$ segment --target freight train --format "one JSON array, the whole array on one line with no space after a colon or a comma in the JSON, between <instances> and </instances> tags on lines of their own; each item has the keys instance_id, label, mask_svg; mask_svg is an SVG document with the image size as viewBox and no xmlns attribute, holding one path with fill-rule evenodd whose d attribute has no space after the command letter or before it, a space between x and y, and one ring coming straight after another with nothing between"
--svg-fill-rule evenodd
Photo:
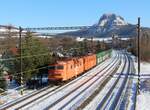
<instances>
[{"instance_id":1,"label":"freight train","mask_svg":"<svg viewBox=\"0 0 150 110\"><path fill-rule=\"evenodd\" d=\"M78 76L79 75L83 74L84 72L89 70L102 62L111 56L111 54L112 50L108 50L106 51L100 52L96 54L89 54L85 56L83 56L79 58L73 58L61 60L58 61L54 64L50 64L48 67L48 80L51 81L66 81Z\"/></svg>"}]
</instances>

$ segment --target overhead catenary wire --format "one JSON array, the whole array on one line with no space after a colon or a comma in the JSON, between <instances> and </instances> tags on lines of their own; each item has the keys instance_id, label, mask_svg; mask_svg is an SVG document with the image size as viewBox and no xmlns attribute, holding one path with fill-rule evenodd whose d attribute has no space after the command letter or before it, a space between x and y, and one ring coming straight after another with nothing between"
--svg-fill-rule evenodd
<instances>
[{"instance_id":1,"label":"overhead catenary wire","mask_svg":"<svg viewBox=\"0 0 150 110\"><path fill-rule=\"evenodd\" d=\"M53 52L47 52L49 53L45 53L33 55L29 55L25 56L27 55L22 55L22 57L8 58L0 58L0 61L7 61L14 60L22 58L22 59L27 58L38 57L42 56L41 57L43 56L52 55ZM77 48L72 48L72 50L76 50L84 48L85 47L81 47ZM63 50L63 52L66 52L71 50Z\"/></svg>"},{"instance_id":2,"label":"overhead catenary wire","mask_svg":"<svg viewBox=\"0 0 150 110\"><path fill-rule=\"evenodd\" d=\"M49 67L50 66L44 66L39 68L33 69L32 69L20 72L16 73L13 74L17 75L30 72L36 71L41 69L45 69Z\"/></svg>"},{"instance_id":3,"label":"overhead catenary wire","mask_svg":"<svg viewBox=\"0 0 150 110\"><path fill-rule=\"evenodd\" d=\"M18 43L10 45L9 44L0 45L0 49L8 49L8 46L10 50L12 48L9 46L12 46L18 48L19 43L18 45ZM30 47L39 47L35 45L33 45L35 46L31 45L27 45ZM26 44L26 43L22 43L23 46L28 44ZM27 49L23 47L22 47L22 49ZM47 44L47 46L48 46L48 45Z\"/></svg>"},{"instance_id":4,"label":"overhead catenary wire","mask_svg":"<svg viewBox=\"0 0 150 110\"><path fill-rule=\"evenodd\" d=\"M8 49L8 46L10 50L11 49L10 46L12 46L12 45L17 48L18 48L18 44L19 46L18 42L17 44L11 44L13 45L8 44L0 45L0 49ZM30 47L39 47L35 45L33 45L35 46L31 45L27 45ZM28 44L26 44L26 43L22 43L23 46ZM50 47L48 44L44 46ZM21 47L23 48L21 49L27 49L25 48ZM87 40L88 40L88 39L87 38Z\"/></svg>"},{"instance_id":5,"label":"overhead catenary wire","mask_svg":"<svg viewBox=\"0 0 150 110\"><path fill-rule=\"evenodd\" d=\"M23 58L21 59L27 58L38 57L42 56L51 55L51 53L46 53L44 54L32 55L25 56L13 58L2 59L1 57L0 61L6 61L19 59Z\"/></svg>"}]
</instances>

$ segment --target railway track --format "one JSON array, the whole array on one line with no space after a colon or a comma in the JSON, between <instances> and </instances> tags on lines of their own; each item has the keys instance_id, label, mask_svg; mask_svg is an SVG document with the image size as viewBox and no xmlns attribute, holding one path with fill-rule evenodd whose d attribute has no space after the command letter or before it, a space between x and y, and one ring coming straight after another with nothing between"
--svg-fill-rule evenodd
<instances>
[{"instance_id":1,"label":"railway track","mask_svg":"<svg viewBox=\"0 0 150 110\"><path fill-rule=\"evenodd\" d=\"M88 84L88 88L93 82L94 84L93 80L94 81L101 77L102 79L102 75L104 78L104 74L103 76L102 73L106 72L106 68L108 70L111 68L109 67L114 67L114 65L117 61L118 60L117 58L119 57L115 58L116 59L112 61L115 62L107 65L102 69L98 72L97 71L91 75L84 77L84 80L83 80L79 82L79 80L75 85L75 82L72 86L71 84L71 88L63 88L65 89L60 91L59 89L57 92L55 92L50 94L45 97L47 98L42 98L44 99L38 101L37 103L35 102L33 102L37 104L32 105L32 104L27 106L21 109L38 109L39 105L40 107L40 109L45 109L43 108L48 109L54 107L56 105L64 99L67 99L65 98L73 94L74 93L78 93L76 92L78 91L82 92L86 90L85 87L87 88L87 82ZM49 102L49 105L48 106L44 103ZM46 108L43 106L47 106ZM77 94L75 95L79 96ZM82 86L82 90L81 88ZM89 83L90 82L92 83Z\"/></svg>"},{"instance_id":2,"label":"railway track","mask_svg":"<svg viewBox=\"0 0 150 110\"><path fill-rule=\"evenodd\" d=\"M121 95L120 96L120 101L119 99L118 103L116 107L116 110L124 109L125 110L125 104L124 106L125 101L125 97L127 101L128 97L127 93L126 95L129 85L133 83L131 82L132 78L130 76L132 73L131 58L129 56L128 58L129 65L128 70L127 77L125 76L127 78L125 83L124 88L122 91ZM128 55L127 54L127 56L128 56Z\"/></svg>"},{"instance_id":3,"label":"railway track","mask_svg":"<svg viewBox=\"0 0 150 110\"><path fill-rule=\"evenodd\" d=\"M102 89L103 91L103 89L105 86L109 81L112 77L117 71L119 67L118 65L118 68L114 68L110 73L111 74L106 75L108 76L104 78L103 79L99 84L99 85L94 88L96 88L94 92L93 90L93 93L90 94L88 98L84 100L84 102L76 107L77 110L80 110L85 108L97 95ZM119 66L122 62L121 59L121 55L119 59L120 61Z\"/></svg>"},{"instance_id":4,"label":"railway track","mask_svg":"<svg viewBox=\"0 0 150 110\"><path fill-rule=\"evenodd\" d=\"M136 70L135 70L133 58L131 57L130 56L131 62L131 76L128 83L129 83L126 91L125 94L126 98L125 96L124 99L121 104L121 108L123 105L124 110L128 109L133 110L137 109L136 108L136 104L135 101L136 103L137 89L137 84L138 80L137 75L136 77L132 75L136 75Z\"/></svg>"},{"instance_id":5,"label":"railway track","mask_svg":"<svg viewBox=\"0 0 150 110\"><path fill-rule=\"evenodd\" d=\"M68 102L61 107L62 108L57 108L58 106L59 104L60 106L59 102L56 106L55 104L56 108L54 107L51 109L58 109L62 110L62 109L66 110L64 109L80 109L80 110L83 108L80 108L80 104L81 106L85 101L86 103L86 98L87 100L90 96L94 92L93 89L97 89L98 86L102 86L101 87L105 85L103 84L107 82L106 81L111 74L113 74L113 72L115 72L118 67L120 63L120 62L115 63L117 64L112 64L112 66L111 66L104 71L103 70L103 75L98 75L96 76L94 81L88 86L87 86L80 92L69 100L66 101ZM64 103L64 100L62 100L62 103ZM70 96L66 96L69 97L70 99Z\"/></svg>"},{"instance_id":6,"label":"railway track","mask_svg":"<svg viewBox=\"0 0 150 110\"><path fill-rule=\"evenodd\" d=\"M119 75L114 82L115 83L111 83L111 87L108 87L110 88L106 91L108 92L105 92L105 96L102 98L101 99L98 104L95 109L98 110L109 110L107 109L112 110L119 109L120 107L120 103L123 97L123 91L125 91L125 89L124 89L126 85L128 80L128 76L130 72L130 61L128 57L129 56L125 56L125 62L121 71ZM123 77L122 76L121 78L122 74L124 74Z\"/></svg>"},{"instance_id":7,"label":"railway track","mask_svg":"<svg viewBox=\"0 0 150 110\"><path fill-rule=\"evenodd\" d=\"M130 56L129 58L130 62L130 70L129 75L127 80L126 85L122 93L122 95L120 99L121 99L119 104L117 105L116 109L118 110L122 109L120 110L125 110L130 109L131 110L135 110L135 107L136 103L134 103L136 98L136 88L134 92L133 90L131 89L135 87L131 87L134 85L134 81L137 81L133 75L135 75L134 64L133 65L133 60Z\"/></svg>"},{"instance_id":8,"label":"railway track","mask_svg":"<svg viewBox=\"0 0 150 110\"><path fill-rule=\"evenodd\" d=\"M103 88L98 91L96 91L96 94L88 104L83 107L81 107L85 110L89 110L93 109L92 110L101 109L103 110L104 108L103 109L103 104L107 103L105 101L109 100L108 97L109 95L108 94L112 92L112 91L109 89L114 87L112 87L116 80L118 76L119 74L120 76L120 74L123 70L126 64L124 58L124 54L122 54L121 57L121 64L118 69L115 73L115 74L112 75L110 79L105 85Z\"/></svg>"},{"instance_id":9,"label":"railway track","mask_svg":"<svg viewBox=\"0 0 150 110\"><path fill-rule=\"evenodd\" d=\"M54 92L54 91L58 92L55 90L61 91L61 89L66 88L66 87L71 85L72 84L76 82L85 76L89 74L83 74L85 75L81 76L78 78L67 84L62 88L58 87L51 87L53 88L49 87L45 88L32 94L20 99L16 100L15 102L9 103L5 105L0 107L0 109L12 109L10 108L18 109L22 108L31 103L34 102L34 101L39 99L45 96L50 93ZM108 64L102 63L102 65L108 66ZM95 66L95 71L97 70L99 66L97 66L96 68ZM92 71L86 73L90 73L91 72L92 74L94 70L90 70ZM103 67L102 69L104 69Z\"/></svg>"},{"instance_id":10,"label":"railway track","mask_svg":"<svg viewBox=\"0 0 150 110\"><path fill-rule=\"evenodd\" d=\"M55 89L55 87L53 88L49 87L50 86L47 87L42 89L38 91L32 93L23 97L19 98L16 100L5 104L1 106L0 105L0 110L2 109L3 110L10 108L15 105L25 100L27 100L31 98L33 98L32 101L34 101L34 98L33 97L37 95L39 95L40 98L42 96L44 91L49 90L46 92L50 92L55 90L56 88L57 90L57 86ZM50 88L51 88L50 91L49 89Z\"/></svg>"}]
</instances>

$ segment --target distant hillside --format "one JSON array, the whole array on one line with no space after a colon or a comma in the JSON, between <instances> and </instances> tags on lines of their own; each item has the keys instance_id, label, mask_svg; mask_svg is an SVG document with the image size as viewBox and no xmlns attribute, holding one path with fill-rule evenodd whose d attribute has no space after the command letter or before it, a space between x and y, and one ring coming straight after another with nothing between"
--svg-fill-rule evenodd
<instances>
[{"instance_id":1,"label":"distant hillside","mask_svg":"<svg viewBox=\"0 0 150 110\"><path fill-rule=\"evenodd\" d=\"M93 25L93 26L87 29L71 32L69 32L61 34L59 35L68 35L73 36L88 37L92 36L99 37L112 37L112 35L117 35L121 37L131 37L136 36L136 25L131 25L133 24L128 23L120 16L113 14L103 14L98 23ZM148 28L142 28L145 30L150 31L150 29Z\"/></svg>"}]
</instances>

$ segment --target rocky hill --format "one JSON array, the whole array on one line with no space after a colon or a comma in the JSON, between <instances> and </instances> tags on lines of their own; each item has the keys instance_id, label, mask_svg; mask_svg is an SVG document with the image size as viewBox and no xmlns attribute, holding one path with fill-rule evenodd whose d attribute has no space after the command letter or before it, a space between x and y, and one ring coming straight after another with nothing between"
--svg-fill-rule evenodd
<instances>
[{"instance_id":1,"label":"rocky hill","mask_svg":"<svg viewBox=\"0 0 150 110\"><path fill-rule=\"evenodd\" d=\"M97 24L95 24L89 28L87 29L71 32L69 32L61 34L62 35L78 36L83 37L88 37L92 36L99 37L112 37L114 35L118 35L120 37L132 37L136 36L136 25L131 24L125 21L124 18L115 14L103 14L100 18ZM150 31L150 29L148 28L144 28L142 29Z\"/></svg>"}]
</instances>

